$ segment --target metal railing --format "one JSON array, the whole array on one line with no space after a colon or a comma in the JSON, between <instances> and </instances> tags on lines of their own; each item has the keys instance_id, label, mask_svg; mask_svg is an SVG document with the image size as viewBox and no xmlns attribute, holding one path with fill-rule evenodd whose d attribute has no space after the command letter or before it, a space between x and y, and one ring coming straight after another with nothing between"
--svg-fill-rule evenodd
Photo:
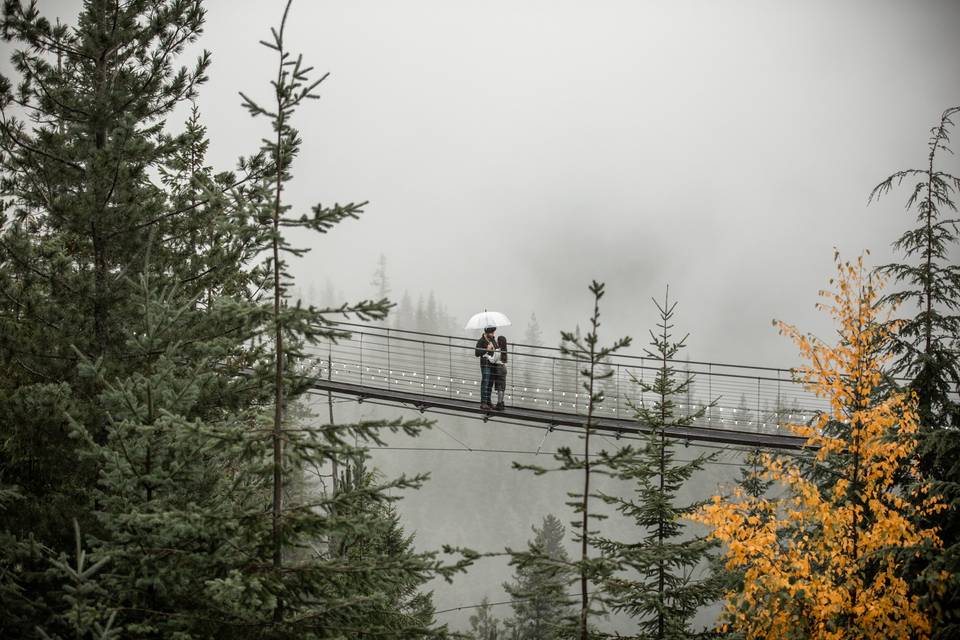
<instances>
[{"instance_id":1,"label":"metal railing","mask_svg":"<svg viewBox=\"0 0 960 640\"><path fill-rule=\"evenodd\" d=\"M369 325L339 322L337 327L350 332L350 337L318 346L313 352L317 376L339 382L438 397L480 402L480 372L475 350L476 338L448 336ZM784 424L805 422L829 405L794 380L790 370L684 360L667 362L677 375L690 381L686 394L672 399L678 412L689 416L703 410L703 415L691 422L693 426L763 433L785 433ZM585 414L588 396L583 388L578 363L554 348L516 344L508 346L506 405L567 414ZM634 419L636 406L652 406L653 394L643 391L637 380L651 383L663 363L644 356L614 355L602 366L612 374L601 382L605 398L596 411L597 416Z\"/></svg>"}]
</instances>

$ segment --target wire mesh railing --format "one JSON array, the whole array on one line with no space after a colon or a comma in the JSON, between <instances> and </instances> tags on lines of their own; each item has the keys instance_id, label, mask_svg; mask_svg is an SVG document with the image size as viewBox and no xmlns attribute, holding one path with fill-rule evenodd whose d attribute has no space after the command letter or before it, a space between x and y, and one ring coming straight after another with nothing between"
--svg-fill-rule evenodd
<instances>
[{"instance_id":1,"label":"wire mesh railing","mask_svg":"<svg viewBox=\"0 0 960 640\"><path fill-rule=\"evenodd\" d=\"M348 337L316 346L312 354L318 376L338 382L432 397L480 402L480 366L475 351L476 338L448 336L370 325L338 323L338 328L351 332ZM672 398L677 412L687 416L701 415L690 422L692 426L771 434L786 433L785 424L805 422L828 405L793 379L791 372L786 369L690 361L670 361L666 364L682 379L689 381L684 395ZM566 414L586 414L588 397L579 374L580 364L555 348L519 344L509 345L505 401L508 406ZM601 367L610 375L600 382L605 400L594 410L598 417L634 419L636 406L651 407L655 397L637 382L651 383L664 363L644 356L613 355Z\"/></svg>"}]
</instances>

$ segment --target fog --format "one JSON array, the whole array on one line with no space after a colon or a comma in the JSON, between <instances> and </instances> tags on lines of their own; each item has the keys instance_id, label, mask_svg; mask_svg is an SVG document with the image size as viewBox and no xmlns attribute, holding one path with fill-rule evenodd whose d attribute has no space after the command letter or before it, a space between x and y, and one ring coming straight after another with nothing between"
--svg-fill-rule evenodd
<instances>
[{"instance_id":1,"label":"fog","mask_svg":"<svg viewBox=\"0 0 960 640\"><path fill-rule=\"evenodd\" d=\"M649 299L669 285L680 303L678 325L691 333L691 354L700 359L779 365L794 362L793 348L770 327L774 316L820 332L827 326L812 307L831 272L834 246L849 258L868 248L879 262L888 260L890 243L906 226L902 192L867 207L871 187L898 168L924 165L927 133L943 109L958 102L958 3L756 3L552 2L514 3L294 3L289 45L330 76L322 88L323 100L307 105L297 117L305 144L290 196L304 208L317 201L371 201L365 216L317 242L298 270L305 285L329 278L350 298L373 294L369 283L379 254L385 254L395 295L433 292L459 317L486 308L503 310L520 324L535 311L549 340L587 315L589 279L607 281L606 335L644 335L654 316ZM278 18L282 2L211 3L205 46L215 53L209 80L201 96L217 161L227 164L266 131L240 111L237 89L265 98L274 60L269 51L254 44Z\"/></svg>"},{"instance_id":2,"label":"fog","mask_svg":"<svg viewBox=\"0 0 960 640\"><path fill-rule=\"evenodd\" d=\"M926 165L927 134L945 108L960 103L960 2L448 2L298 1L293 6L287 37L290 47L329 78L321 86L322 100L304 105L294 118L304 140L288 197L304 211L317 202L370 201L362 220L343 223L327 236L302 238L314 250L294 266L301 291L320 290L329 282L349 300L375 295L370 282L380 254L385 256L394 297L434 294L461 321L485 308L506 312L516 324L505 332L515 342L535 311L547 345L588 317L590 279L607 281L602 341L632 334L638 351L656 318L650 296L662 296L665 286L678 301L677 331L690 333L688 357L704 360L789 367L798 362L793 346L770 325L774 317L828 337L830 324L813 306L831 273L834 247L850 259L869 248L871 265L891 260L890 244L913 220L903 212L906 189L867 206L871 188L897 169ZM449 452L382 451L374 458L385 473L431 471L433 481L401 502L404 523L422 550L452 543L486 551L522 546L548 511L569 522L565 480L510 470L511 460L529 456L466 451L470 448L537 450L543 431L436 415L439 428L417 442L392 440L393 445L463 449ZM209 3L204 47L214 60L198 102L211 138L210 162L219 169L232 169L238 156L251 154L270 130L241 109L238 91L266 100L276 60L272 52L257 44L280 19L284 1L220 0ZM503 598L504 561L488 560L450 586L434 584L438 610ZM735 466L717 466L685 497L702 497L736 473ZM346 403L337 406L338 419L410 412ZM78 2L40 2L72 22ZM461 626L469 611L438 616ZM543 448L551 451L564 437L551 433ZM945 160L956 174L957 159Z\"/></svg>"}]
</instances>

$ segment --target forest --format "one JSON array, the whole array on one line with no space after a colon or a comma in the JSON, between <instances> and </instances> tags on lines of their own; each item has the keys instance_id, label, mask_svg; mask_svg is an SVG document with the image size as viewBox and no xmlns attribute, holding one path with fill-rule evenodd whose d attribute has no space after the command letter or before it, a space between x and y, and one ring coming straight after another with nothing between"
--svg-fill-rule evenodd
<instances>
[{"instance_id":1,"label":"forest","mask_svg":"<svg viewBox=\"0 0 960 640\"><path fill-rule=\"evenodd\" d=\"M188 57L202 41L207 15L203 0L86 0L72 25L49 18L37 1L7 0L0 23L12 71L0 86L0 637L49 639L190 638L468 638L476 640L755 638L848 639L960 637L960 244L951 144L960 107L947 105L918 145L927 162L897 170L864 187L871 200L902 199L901 236L889 238L898 261L874 265L869 254L834 256L833 275L821 291L795 292L817 304L833 332L824 340L786 318L773 323L804 364L792 372L828 408L787 427L806 442L801 451L740 450L736 482L691 499L690 483L721 454L670 439L667 432L694 424L710 407L681 410L693 380L681 368L689 336L670 288L651 302L657 321L636 339L605 334L607 288L586 272L577 290L589 304L558 336L545 336L535 315L524 319L517 341L534 347L557 343L580 387L585 428L544 457L514 460L515 473L570 490L529 522L526 547L475 548L458 540L426 549L404 522L403 501L428 485L431 468L395 475L378 466L374 451L390 442L417 442L448 418L408 412L349 413L310 396L315 352L350 337L349 322L450 336L461 332L462 321L427 284L396 299L383 253L371 270L370 298L344 302L337 273L327 273L322 293L296 280L294 264L345 224L363 225L369 203L362 199L297 208L288 195L326 77L288 38L300 5L288 1L255 48L274 65L270 77L247 79L237 99L251 119L244 137L252 150L231 171L211 166L200 89L209 79L214 51ZM610 358L632 349L653 363L655 376L632 381L648 400L630 406L643 437L603 439L594 424L609 392ZM507 564L512 577L501 585L510 600L465 605L466 626L454 629L433 599L490 558Z\"/></svg>"}]
</instances>

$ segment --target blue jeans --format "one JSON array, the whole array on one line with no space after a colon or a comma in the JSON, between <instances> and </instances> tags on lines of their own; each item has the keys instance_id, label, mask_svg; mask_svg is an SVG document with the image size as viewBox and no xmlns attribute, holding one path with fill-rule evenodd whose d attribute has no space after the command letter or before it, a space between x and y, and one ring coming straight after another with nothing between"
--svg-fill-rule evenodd
<instances>
[{"instance_id":1,"label":"blue jeans","mask_svg":"<svg viewBox=\"0 0 960 640\"><path fill-rule=\"evenodd\" d=\"M494 380L494 372L493 367L481 367L481 403L486 404L491 404L491 397Z\"/></svg>"}]
</instances>

